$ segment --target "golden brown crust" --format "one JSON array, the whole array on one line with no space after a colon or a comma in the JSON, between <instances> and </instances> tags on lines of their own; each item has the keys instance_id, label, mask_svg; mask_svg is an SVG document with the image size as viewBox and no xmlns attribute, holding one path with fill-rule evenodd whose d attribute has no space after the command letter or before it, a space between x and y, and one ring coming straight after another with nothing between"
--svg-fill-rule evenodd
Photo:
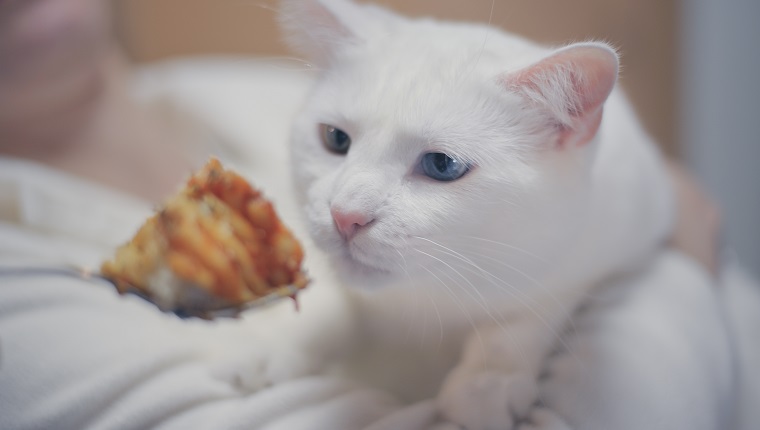
<instances>
[{"instance_id":1,"label":"golden brown crust","mask_svg":"<svg viewBox=\"0 0 760 430\"><path fill-rule=\"evenodd\" d=\"M133 287L150 297L152 293L151 280L159 270L168 268L174 276L184 284L199 288L211 297L231 306L239 305L271 293L279 287L290 285L303 288L308 282L301 270L303 252L300 244L278 218L271 203L239 175L232 171L224 169L218 160L212 158L199 172L192 176L179 194L169 199L159 212L147 220L130 242L118 249L114 258L101 266L101 273L114 281L121 292Z\"/></svg>"}]
</instances>

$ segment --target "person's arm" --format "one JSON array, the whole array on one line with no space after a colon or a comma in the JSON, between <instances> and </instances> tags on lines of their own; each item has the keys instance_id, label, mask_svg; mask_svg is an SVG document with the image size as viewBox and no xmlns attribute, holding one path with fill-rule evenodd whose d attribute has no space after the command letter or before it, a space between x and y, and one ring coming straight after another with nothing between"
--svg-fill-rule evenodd
<instances>
[{"instance_id":1,"label":"person's arm","mask_svg":"<svg viewBox=\"0 0 760 430\"><path fill-rule=\"evenodd\" d=\"M719 254L720 224L720 211L717 206L699 185L697 181L684 166L672 162L667 165L676 195L676 220L670 245L698 262L710 271L713 275L717 275L720 268Z\"/></svg>"}]
</instances>

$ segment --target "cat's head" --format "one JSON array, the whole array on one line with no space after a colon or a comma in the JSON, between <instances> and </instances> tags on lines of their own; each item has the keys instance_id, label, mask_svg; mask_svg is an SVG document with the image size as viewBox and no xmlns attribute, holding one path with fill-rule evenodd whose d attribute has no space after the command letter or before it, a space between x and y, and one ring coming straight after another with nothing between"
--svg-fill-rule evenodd
<instances>
[{"instance_id":1,"label":"cat's head","mask_svg":"<svg viewBox=\"0 0 760 430\"><path fill-rule=\"evenodd\" d=\"M571 246L579 218L583 216L596 134L601 119L602 107L617 79L618 59L614 50L603 43L580 43L553 51L483 25L443 23L432 20L410 20L373 6L358 5L344 0L283 0L281 18L292 46L317 68L317 81L294 125L292 148L294 176L303 196L312 235L318 244L332 253L345 272L362 275L361 284L399 274L435 274L434 266L476 266L497 254L517 270L535 271Z\"/></svg>"}]
</instances>

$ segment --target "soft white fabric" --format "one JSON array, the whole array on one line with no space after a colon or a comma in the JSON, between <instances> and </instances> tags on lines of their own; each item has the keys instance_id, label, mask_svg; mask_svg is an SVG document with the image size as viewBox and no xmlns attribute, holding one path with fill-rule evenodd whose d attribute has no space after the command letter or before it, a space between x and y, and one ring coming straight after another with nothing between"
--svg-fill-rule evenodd
<instances>
[{"instance_id":1,"label":"soft white fabric","mask_svg":"<svg viewBox=\"0 0 760 430\"><path fill-rule=\"evenodd\" d=\"M276 310L290 303L254 313L257 319L212 322L180 319L162 313L134 296L119 297L108 284L49 276L0 276L0 428L5 429L281 429L360 429L398 407L397 402L385 393L354 386L347 381L328 377L306 377L250 395L214 375L214 364L237 354L244 360L245 348L267 348L267 344L256 344L256 331L276 331ZM30 162L4 158L0 160L0 266L65 265L94 268L121 243L128 239L152 210L148 203ZM226 161L256 178L272 196L283 195L276 190L287 178L281 151L257 153L252 142L284 144L289 112L295 105L293 96L303 91L305 80L282 76L276 64L237 66L229 61L225 67L208 69L200 64L188 67L190 77L203 76L217 84L208 95L201 91L189 92L196 102L187 105L206 108L215 115L198 112L213 123L224 135L209 151L226 156ZM137 92L146 97L159 96L152 86L165 90L182 89L188 75L172 72L169 66L137 79ZM400 419L406 422L431 418L431 407L416 413ZM249 107L265 105L266 111L255 112ZM227 80L224 74L237 76L237 80ZM261 327L271 321L273 328Z\"/></svg>"}]
</instances>

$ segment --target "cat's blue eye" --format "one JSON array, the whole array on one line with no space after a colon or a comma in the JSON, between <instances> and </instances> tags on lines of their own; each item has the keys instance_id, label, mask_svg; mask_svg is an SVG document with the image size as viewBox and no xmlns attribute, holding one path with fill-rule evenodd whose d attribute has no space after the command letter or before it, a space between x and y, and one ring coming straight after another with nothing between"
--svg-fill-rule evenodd
<instances>
[{"instance_id":1,"label":"cat's blue eye","mask_svg":"<svg viewBox=\"0 0 760 430\"><path fill-rule=\"evenodd\" d=\"M422 156L421 163L421 167L426 176L438 181L452 181L460 178L469 171L469 166L465 163L444 153L427 153Z\"/></svg>"},{"instance_id":2,"label":"cat's blue eye","mask_svg":"<svg viewBox=\"0 0 760 430\"><path fill-rule=\"evenodd\" d=\"M346 154L350 148L351 142L350 136L342 130L333 126L326 124L320 124L320 133L322 141L325 147L330 151L337 154Z\"/></svg>"}]
</instances>

